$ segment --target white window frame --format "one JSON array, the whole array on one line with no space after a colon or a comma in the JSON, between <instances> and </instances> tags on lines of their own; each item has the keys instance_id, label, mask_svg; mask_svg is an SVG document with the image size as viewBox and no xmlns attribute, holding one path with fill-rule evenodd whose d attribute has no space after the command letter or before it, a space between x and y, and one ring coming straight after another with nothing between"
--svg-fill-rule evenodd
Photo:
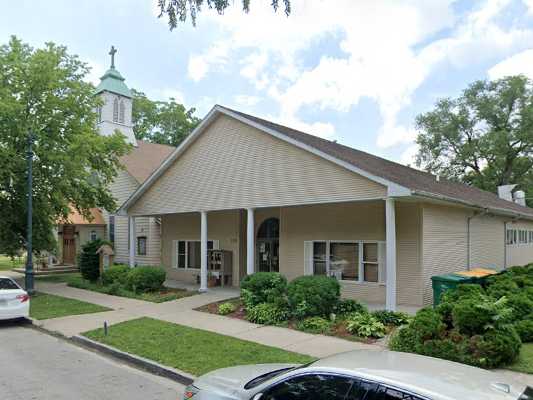
<instances>
[{"instance_id":1,"label":"white window frame","mask_svg":"<svg viewBox=\"0 0 533 400\"><path fill-rule=\"evenodd\" d=\"M518 239L517 230L513 228L509 228L507 229L506 238L506 244L509 245L515 245L518 243Z\"/></svg>"},{"instance_id":2,"label":"white window frame","mask_svg":"<svg viewBox=\"0 0 533 400\"><path fill-rule=\"evenodd\" d=\"M529 233L529 244L533 244L533 230L530 230Z\"/></svg>"},{"instance_id":3,"label":"white window frame","mask_svg":"<svg viewBox=\"0 0 533 400\"><path fill-rule=\"evenodd\" d=\"M98 235L96 231L95 230L91 230L89 235L90 241L94 241L98 239Z\"/></svg>"},{"instance_id":4,"label":"white window frame","mask_svg":"<svg viewBox=\"0 0 533 400\"><path fill-rule=\"evenodd\" d=\"M518 231L518 244L522 245L528 243L527 230L521 229L519 230Z\"/></svg>"},{"instance_id":5,"label":"white window frame","mask_svg":"<svg viewBox=\"0 0 533 400\"><path fill-rule=\"evenodd\" d=\"M177 239L173 241L173 244L174 262L172 267L179 270L188 270L199 271L202 267L193 268L195 267L188 267L188 243L192 242L196 242L200 243L201 241L198 239ZM178 267L179 259L179 252L178 254L179 246L179 242L185 242L185 263L184 267ZM207 243L212 242L212 250L219 250L219 240L208 239Z\"/></svg>"},{"instance_id":6,"label":"white window frame","mask_svg":"<svg viewBox=\"0 0 533 400\"><path fill-rule=\"evenodd\" d=\"M331 243L358 244L358 280L339 280L343 282L370 284L385 284L385 265L380 265L379 252L379 247L381 243L386 249L386 241L372 240L313 240L308 242L312 244L311 249L311 270L312 275L315 275L314 266L314 243L326 243L326 276L332 276L330 273L330 256L331 252L330 247ZM378 258L377 262L366 262L363 260L364 244L377 244L378 248ZM377 264L378 268L378 282L364 280L364 264Z\"/></svg>"}]
</instances>

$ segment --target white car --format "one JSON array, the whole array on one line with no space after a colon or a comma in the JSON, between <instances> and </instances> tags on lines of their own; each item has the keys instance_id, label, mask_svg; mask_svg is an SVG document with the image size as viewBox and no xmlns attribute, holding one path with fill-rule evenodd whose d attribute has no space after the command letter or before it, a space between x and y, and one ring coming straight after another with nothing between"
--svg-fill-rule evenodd
<instances>
[{"instance_id":1,"label":"white car","mask_svg":"<svg viewBox=\"0 0 533 400\"><path fill-rule=\"evenodd\" d=\"M21 288L14 280L8 277L0 276L0 320L16 319L21 318L29 318L30 298L26 291Z\"/></svg>"},{"instance_id":2,"label":"white car","mask_svg":"<svg viewBox=\"0 0 533 400\"><path fill-rule=\"evenodd\" d=\"M184 394L184 399L201 400L377 400L533 400L533 389L494 372L444 360L405 353L375 350L376 351L354 351L335 355L304 365L270 364L239 366L214 371L200 377L187 387Z\"/></svg>"}]
</instances>

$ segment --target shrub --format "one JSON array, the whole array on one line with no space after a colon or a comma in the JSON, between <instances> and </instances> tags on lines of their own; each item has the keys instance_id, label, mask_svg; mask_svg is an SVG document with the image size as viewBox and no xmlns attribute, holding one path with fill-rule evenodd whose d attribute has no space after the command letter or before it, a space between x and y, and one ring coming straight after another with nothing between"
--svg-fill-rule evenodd
<instances>
[{"instance_id":1,"label":"shrub","mask_svg":"<svg viewBox=\"0 0 533 400\"><path fill-rule=\"evenodd\" d=\"M261 324L272 325L280 323L287 320L288 316L287 310L279 305L268 303L262 303L257 305L247 308L247 313L246 318L251 322Z\"/></svg>"},{"instance_id":2,"label":"shrub","mask_svg":"<svg viewBox=\"0 0 533 400\"><path fill-rule=\"evenodd\" d=\"M307 332L312 333L328 333L330 330L332 325L331 321L321 317L309 317L297 323L297 329Z\"/></svg>"},{"instance_id":3,"label":"shrub","mask_svg":"<svg viewBox=\"0 0 533 400\"><path fill-rule=\"evenodd\" d=\"M485 293L484 289L478 284L461 284L456 287L458 288L448 290L444 292L441 299L441 303L454 303L460 300L469 299L478 300L484 297Z\"/></svg>"},{"instance_id":4,"label":"shrub","mask_svg":"<svg viewBox=\"0 0 533 400\"><path fill-rule=\"evenodd\" d=\"M259 272L246 276L241 283L241 297L246 307L251 307L263 303L268 303L279 304L284 302L287 285L287 279L282 275L275 272Z\"/></svg>"},{"instance_id":5,"label":"shrub","mask_svg":"<svg viewBox=\"0 0 533 400\"><path fill-rule=\"evenodd\" d=\"M121 285L126 285L127 276L130 270L129 266L118 264L115 265L111 266L102 274L102 283L105 285L110 285L114 283L117 283Z\"/></svg>"},{"instance_id":6,"label":"shrub","mask_svg":"<svg viewBox=\"0 0 533 400\"><path fill-rule=\"evenodd\" d=\"M232 303L228 302L224 303L223 303L218 306L218 314L222 315L226 315L232 313L236 310L236 306Z\"/></svg>"},{"instance_id":7,"label":"shrub","mask_svg":"<svg viewBox=\"0 0 533 400\"><path fill-rule=\"evenodd\" d=\"M311 316L328 316L332 313L340 298L340 286L338 282L335 278L323 276L303 276L293 280L288 286L287 292L289 305L294 316L299 319Z\"/></svg>"},{"instance_id":8,"label":"shrub","mask_svg":"<svg viewBox=\"0 0 533 400\"><path fill-rule=\"evenodd\" d=\"M139 266L138 267L131 269L127 275L126 284L129 289L137 293L161 290L166 277L166 273L164 269L159 267Z\"/></svg>"},{"instance_id":9,"label":"shrub","mask_svg":"<svg viewBox=\"0 0 533 400\"><path fill-rule=\"evenodd\" d=\"M386 332L386 329L384 324L378 321L375 317L370 314L366 313L352 314L347 320L347 330L351 333L361 337L372 337L379 338L384 336Z\"/></svg>"},{"instance_id":10,"label":"shrub","mask_svg":"<svg viewBox=\"0 0 533 400\"><path fill-rule=\"evenodd\" d=\"M110 295L120 295L123 289L122 290L122 285L117 281L115 281L108 286L107 289L106 293Z\"/></svg>"},{"instance_id":11,"label":"shrub","mask_svg":"<svg viewBox=\"0 0 533 400\"><path fill-rule=\"evenodd\" d=\"M529 299L527 295L523 293L518 294L513 294L507 297L507 306L512 309L512 314L511 318L515 321L524 319L525 317L533 311L533 300Z\"/></svg>"},{"instance_id":12,"label":"shrub","mask_svg":"<svg viewBox=\"0 0 533 400\"><path fill-rule=\"evenodd\" d=\"M520 338L523 343L533 342L533 315L530 315L528 318L521 321L515 322L514 327Z\"/></svg>"},{"instance_id":13,"label":"shrub","mask_svg":"<svg viewBox=\"0 0 533 400\"><path fill-rule=\"evenodd\" d=\"M338 302L334 308L334 314L342 316L347 315L353 313L359 313L368 312L367 307L355 300L351 299L345 299Z\"/></svg>"},{"instance_id":14,"label":"shrub","mask_svg":"<svg viewBox=\"0 0 533 400\"><path fill-rule=\"evenodd\" d=\"M82 250L79 259L79 265L81 274L84 279L94 282L100 277L99 260L99 256L96 252L102 244L106 243L99 239L85 243L82 247Z\"/></svg>"},{"instance_id":15,"label":"shrub","mask_svg":"<svg viewBox=\"0 0 533 400\"><path fill-rule=\"evenodd\" d=\"M389 344L389 348L395 351L415 353L418 345L420 344L418 336L415 331L408 326L405 326L400 328L394 333L390 339Z\"/></svg>"},{"instance_id":16,"label":"shrub","mask_svg":"<svg viewBox=\"0 0 533 400\"><path fill-rule=\"evenodd\" d=\"M426 340L439 339L444 333L446 326L443 322L442 316L429 306L418 311L417 313L411 322L406 328L412 330L419 342L422 342Z\"/></svg>"},{"instance_id":17,"label":"shrub","mask_svg":"<svg viewBox=\"0 0 533 400\"><path fill-rule=\"evenodd\" d=\"M492 321L492 315L480 311L479 303L474 300L467 299L456 303L452 310L452 314L453 326L458 329L461 333L469 335L482 334L485 330L487 325L489 325Z\"/></svg>"},{"instance_id":18,"label":"shrub","mask_svg":"<svg viewBox=\"0 0 533 400\"><path fill-rule=\"evenodd\" d=\"M498 299L504 296L508 296L514 293L519 293L520 289L517 284L513 281L511 277L506 275L497 275L499 276L489 278L488 283L487 291L488 295L496 299Z\"/></svg>"},{"instance_id":19,"label":"shrub","mask_svg":"<svg viewBox=\"0 0 533 400\"><path fill-rule=\"evenodd\" d=\"M408 314L402 312L398 312L385 310L379 310L372 313L372 314L377 320L385 325L391 325L398 326L406 324L412 319Z\"/></svg>"},{"instance_id":20,"label":"shrub","mask_svg":"<svg viewBox=\"0 0 533 400\"><path fill-rule=\"evenodd\" d=\"M426 341L417 346L418 353L426 356L440 358L458 362L463 362L470 363L470 358L467 353L466 348L466 342L460 341L458 342L448 338L436 339Z\"/></svg>"},{"instance_id":21,"label":"shrub","mask_svg":"<svg viewBox=\"0 0 533 400\"><path fill-rule=\"evenodd\" d=\"M521 342L520 338L513 327L507 326L495 330L491 330L484 334L481 338L473 337L471 341L474 346L473 359L474 364L483 367L492 368L511 363L516 359L520 352Z\"/></svg>"}]
</instances>

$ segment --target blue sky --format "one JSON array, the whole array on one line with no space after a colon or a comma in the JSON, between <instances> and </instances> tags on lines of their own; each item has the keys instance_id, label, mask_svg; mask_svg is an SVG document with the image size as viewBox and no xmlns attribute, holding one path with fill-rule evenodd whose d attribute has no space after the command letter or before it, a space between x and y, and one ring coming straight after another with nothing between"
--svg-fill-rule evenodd
<instances>
[{"instance_id":1,"label":"blue sky","mask_svg":"<svg viewBox=\"0 0 533 400\"><path fill-rule=\"evenodd\" d=\"M118 48L116 64L129 86L145 92L153 99L176 98L202 116L217 102L401 162L409 163L416 152L414 120L417 114L430 110L437 99L457 95L471 82L478 79L495 79L509 74L524 73L533 79L533 0L451 1L292 0L293 12L290 17L272 11L269 0L253 0L251 14L241 13L239 0L222 17L208 10L200 14L196 28L187 22L171 32L164 21L157 19L156 0L91 0L74 2L65 0L42 2L19 0L4 6L0 15L0 37L4 44L13 34L35 47L49 40L64 45L94 68L88 79L96 83L109 64L108 50L111 44Z\"/></svg>"}]
</instances>

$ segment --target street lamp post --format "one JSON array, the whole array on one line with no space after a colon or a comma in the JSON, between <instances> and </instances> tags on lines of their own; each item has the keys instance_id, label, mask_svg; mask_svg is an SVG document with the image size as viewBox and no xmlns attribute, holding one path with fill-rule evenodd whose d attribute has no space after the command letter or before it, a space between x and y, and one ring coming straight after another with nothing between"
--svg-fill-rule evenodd
<instances>
[{"instance_id":1,"label":"street lamp post","mask_svg":"<svg viewBox=\"0 0 533 400\"><path fill-rule=\"evenodd\" d=\"M34 273L33 268L32 245L32 171L33 153L32 149L33 141L33 135L31 130L28 135L27 160L28 171L27 182L28 187L27 210L27 259L25 271L25 284L26 290L30 295L34 293Z\"/></svg>"}]
</instances>

